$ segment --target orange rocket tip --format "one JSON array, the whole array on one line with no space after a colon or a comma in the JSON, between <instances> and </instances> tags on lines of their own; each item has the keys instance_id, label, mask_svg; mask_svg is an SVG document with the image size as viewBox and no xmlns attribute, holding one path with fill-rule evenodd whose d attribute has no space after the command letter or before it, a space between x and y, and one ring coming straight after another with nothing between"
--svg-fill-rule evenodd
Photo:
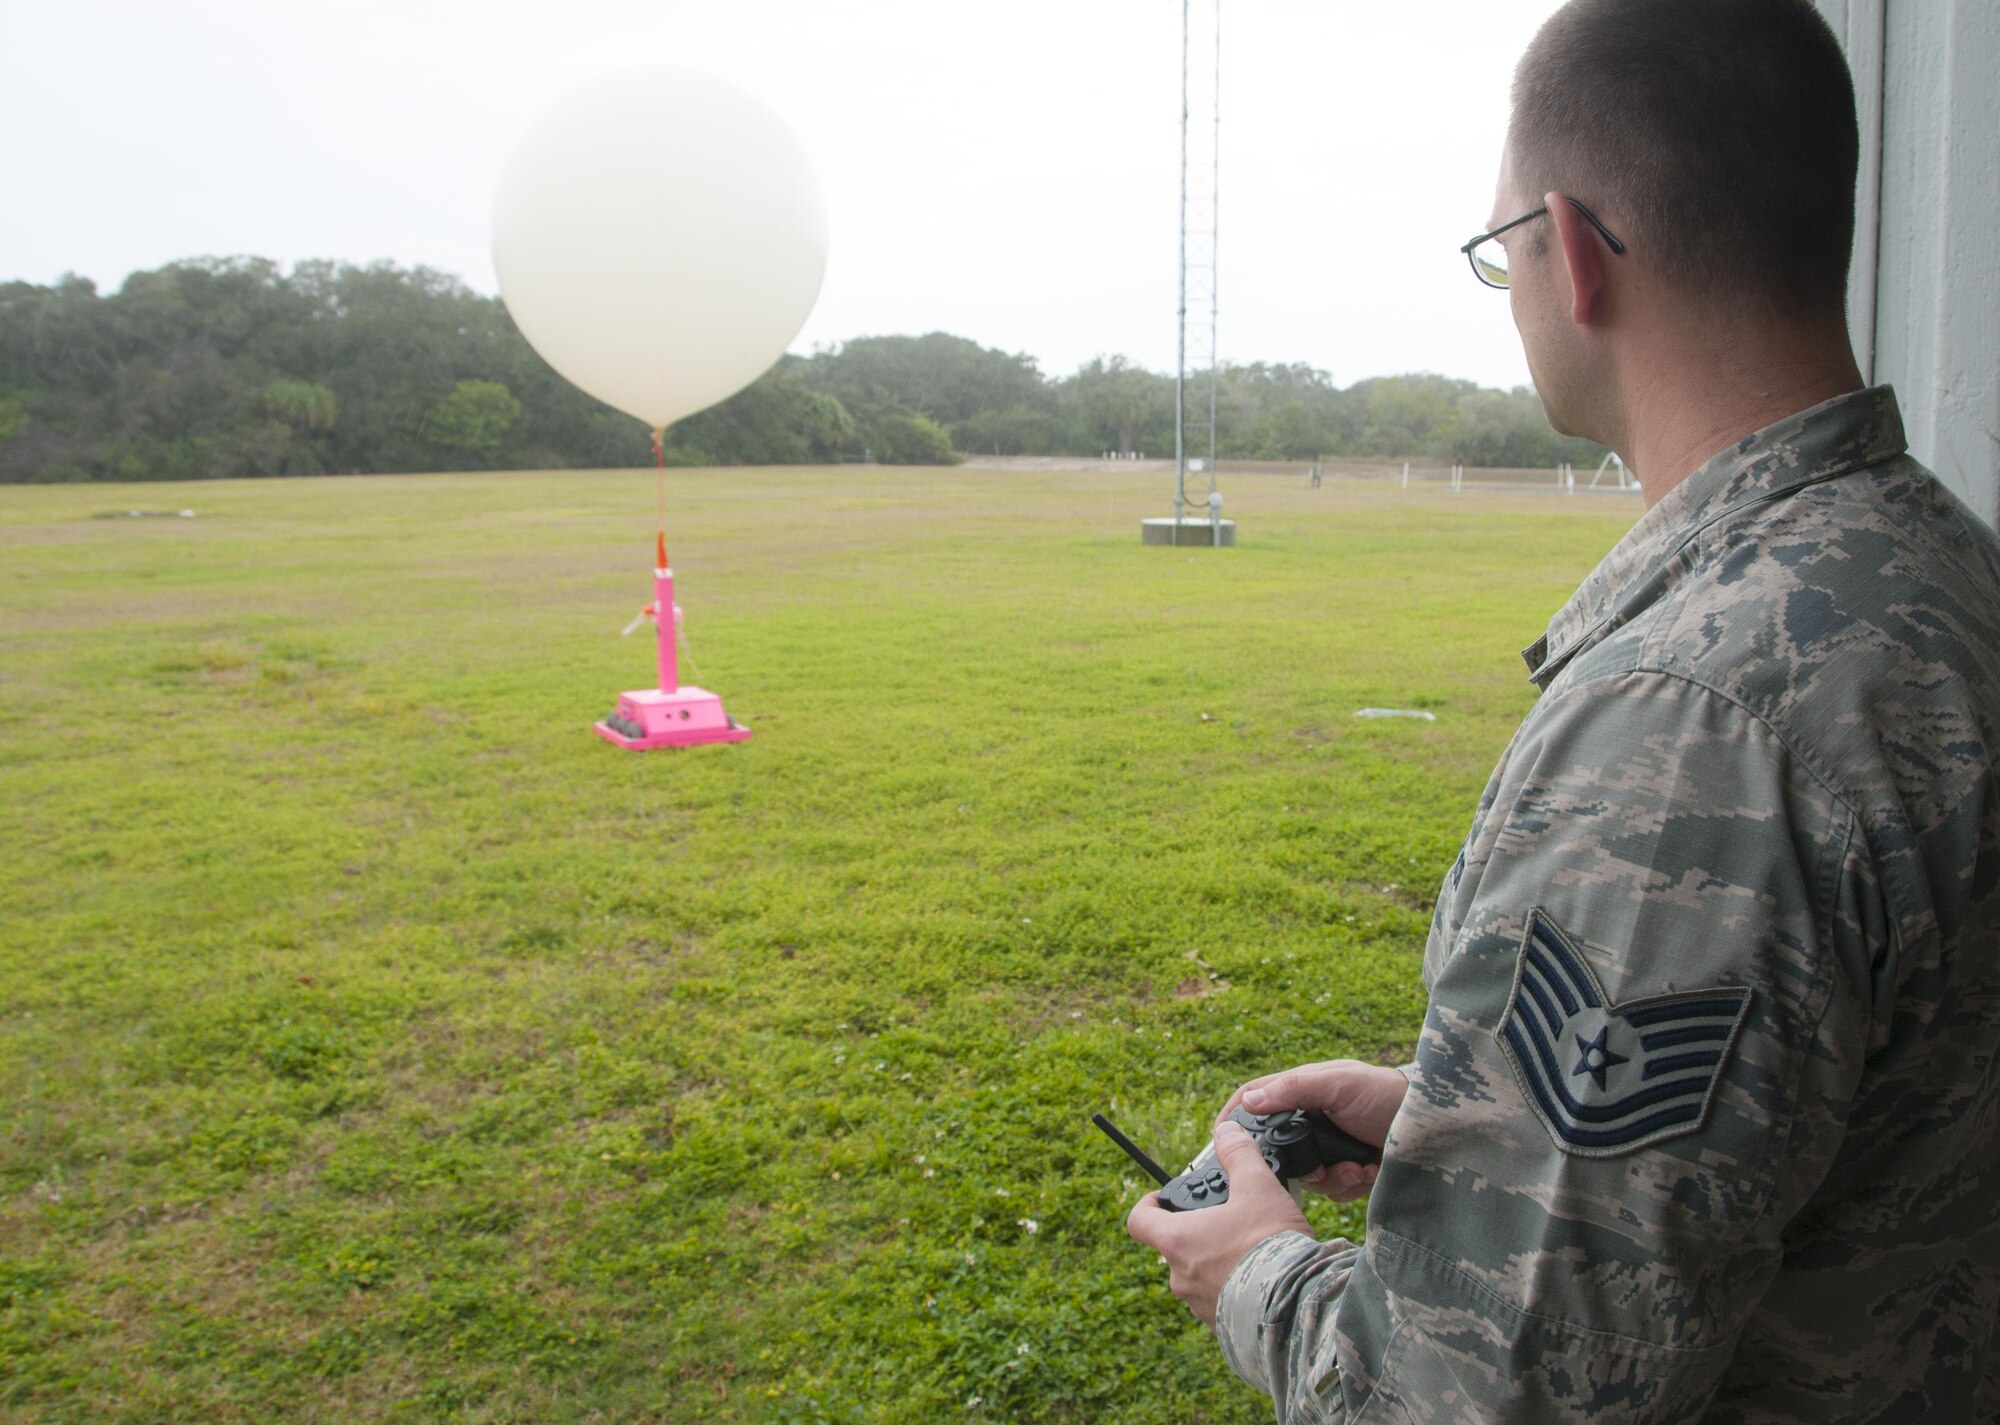
<instances>
[{"instance_id":1,"label":"orange rocket tip","mask_svg":"<svg viewBox=\"0 0 2000 1425\"><path fill-rule=\"evenodd\" d=\"M656 545L657 553L656 568L663 570L669 568L667 552L664 540L664 534L662 530L656 536Z\"/></svg>"}]
</instances>

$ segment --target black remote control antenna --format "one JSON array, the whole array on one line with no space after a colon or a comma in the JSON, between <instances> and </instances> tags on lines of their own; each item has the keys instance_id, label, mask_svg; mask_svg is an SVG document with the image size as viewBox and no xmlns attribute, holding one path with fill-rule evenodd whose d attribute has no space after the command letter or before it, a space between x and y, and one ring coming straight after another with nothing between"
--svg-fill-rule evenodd
<instances>
[{"instance_id":1,"label":"black remote control antenna","mask_svg":"<svg viewBox=\"0 0 2000 1425\"><path fill-rule=\"evenodd\" d=\"M1172 1180L1170 1175L1128 1138L1102 1113L1094 1113L1091 1121L1100 1129L1160 1185L1164 1186Z\"/></svg>"}]
</instances>

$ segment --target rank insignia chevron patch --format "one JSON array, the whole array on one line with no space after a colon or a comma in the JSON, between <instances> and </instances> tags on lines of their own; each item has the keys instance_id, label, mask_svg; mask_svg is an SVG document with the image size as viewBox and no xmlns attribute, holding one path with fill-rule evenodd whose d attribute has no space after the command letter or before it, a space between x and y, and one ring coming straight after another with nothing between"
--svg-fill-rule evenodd
<instances>
[{"instance_id":1,"label":"rank insignia chevron patch","mask_svg":"<svg viewBox=\"0 0 2000 1425\"><path fill-rule=\"evenodd\" d=\"M1531 1105L1562 1149L1583 1156L1610 1156L1699 1129L1745 1016L1752 991L1741 986L1671 993L1610 1005L1582 953L1539 907L1530 914L1519 957L1513 991L1497 1032Z\"/></svg>"}]
</instances>

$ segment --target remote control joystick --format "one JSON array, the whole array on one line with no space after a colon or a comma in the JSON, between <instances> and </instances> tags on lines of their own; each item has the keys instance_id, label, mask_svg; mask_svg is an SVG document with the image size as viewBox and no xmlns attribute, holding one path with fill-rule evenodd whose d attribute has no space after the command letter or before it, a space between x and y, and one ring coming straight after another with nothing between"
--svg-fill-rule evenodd
<instances>
[{"instance_id":1,"label":"remote control joystick","mask_svg":"<svg viewBox=\"0 0 2000 1425\"><path fill-rule=\"evenodd\" d=\"M1239 1107L1227 1116L1248 1131L1272 1173L1297 1197L1301 1191L1296 1184L1320 1167L1338 1162L1380 1163L1380 1150L1357 1140L1334 1125L1329 1116L1314 1110L1286 1110L1257 1116ZM1157 1196L1168 1210L1184 1211L1216 1206L1228 1200L1229 1184L1211 1143L1185 1172L1162 1185Z\"/></svg>"}]
</instances>

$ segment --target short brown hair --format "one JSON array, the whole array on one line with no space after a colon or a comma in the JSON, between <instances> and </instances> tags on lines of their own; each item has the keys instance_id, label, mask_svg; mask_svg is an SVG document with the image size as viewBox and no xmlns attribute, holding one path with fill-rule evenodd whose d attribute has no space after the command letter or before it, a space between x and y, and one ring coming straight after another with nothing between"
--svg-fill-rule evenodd
<instances>
[{"instance_id":1,"label":"short brown hair","mask_svg":"<svg viewBox=\"0 0 2000 1425\"><path fill-rule=\"evenodd\" d=\"M1853 238L1858 133L1851 76L1837 39L1807 0L1573 0L1544 24L1516 68L1508 139L1515 173L1535 195L1555 189L1620 216L1630 231L1622 233L1666 281L1720 299L1750 298L1818 317L1842 310Z\"/></svg>"}]
</instances>

